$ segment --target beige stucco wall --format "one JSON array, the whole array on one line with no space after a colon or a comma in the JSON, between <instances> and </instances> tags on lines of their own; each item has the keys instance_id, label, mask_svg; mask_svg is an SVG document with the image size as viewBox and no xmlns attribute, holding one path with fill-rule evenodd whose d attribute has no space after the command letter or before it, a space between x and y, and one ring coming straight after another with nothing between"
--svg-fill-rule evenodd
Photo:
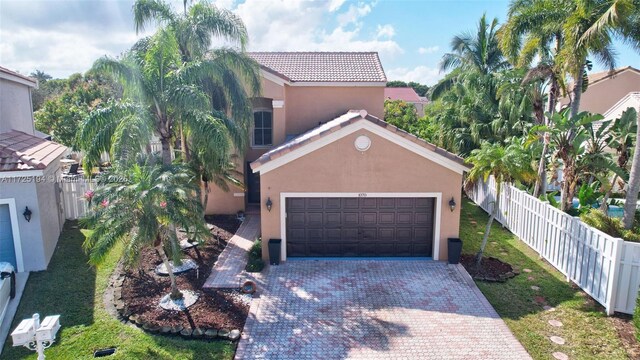
<instances>
[{"instance_id":1,"label":"beige stucco wall","mask_svg":"<svg viewBox=\"0 0 640 360\"><path fill-rule=\"evenodd\" d=\"M45 172L45 176L43 181L36 184L36 189L38 200L38 213L37 215L42 234L42 244L45 269L53 254L64 223L64 213L61 189L59 181L61 174L59 163L55 162L49 166Z\"/></svg>"},{"instance_id":2,"label":"beige stucco wall","mask_svg":"<svg viewBox=\"0 0 640 360\"><path fill-rule=\"evenodd\" d=\"M588 111L594 113L603 114L612 107L620 100L630 92L636 92L640 91L640 74L632 70L626 70L613 77L590 85L582 95L580 105L580 111ZM568 98L563 98L560 103L565 105L569 102Z\"/></svg>"},{"instance_id":3,"label":"beige stucco wall","mask_svg":"<svg viewBox=\"0 0 640 360\"><path fill-rule=\"evenodd\" d=\"M0 79L0 132L7 132L13 130L18 130L30 134L34 134L34 127L31 97L31 88L25 85L4 79Z\"/></svg>"},{"instance_id":4,"label":"beige stucco wall","mask_svg":"<svg viewBox=\"0 0 640 360\"><path fill-rule=\"evenodd\" d=\"M239 211L244 211L245 207L245 191L235 186L229 186L229 190L227 193L216 185L211 183L209 187L210 189L205 214L209 215L218 214L226 214L228 215L235 214ZM204 186L202 189L204 198ZM242 194L242 196L238 195Z\"/></svg>"},{"instance_id":5,"label":"beige stucco wall","mask_svg":"<svg viewBox=\"0 0 640 360\"><path fill-rule=\"evenodd\" d=\"M316 86L310 87L302 87L286 86L286 97L285 106L287 110L286 117L286 134L301 134L323 123L345 114L349 110L366 110L369 114L384 119L384 86L370 87L320 87Z\"/></svg>"},{"instance_id":6,"label":"beige stucco wall","mask_svg":"<svg viewBox=\"0 0 640 360\"><path fill-rule=\"evenodd\" d=\"M360 130L328 145L269 172L261 176L261 228L263 241L263 258L268 259L267 241L272 238L281 238L280 192L340 192L363 193L386 192L432 192L441 193L441 213L439 245L439 260L447 259L447 237L458 237L460 210L459 206L452 213L447 205L452 196L459 205L461 203L462 175L436 164L385 139L365 130ZM365 134L373 141L370 149L365 152L360 152L355 149L353 144L356 137ZM264 206L268 196L274 201L272 209L269 213Z\"/></svg>"}]
</instances>

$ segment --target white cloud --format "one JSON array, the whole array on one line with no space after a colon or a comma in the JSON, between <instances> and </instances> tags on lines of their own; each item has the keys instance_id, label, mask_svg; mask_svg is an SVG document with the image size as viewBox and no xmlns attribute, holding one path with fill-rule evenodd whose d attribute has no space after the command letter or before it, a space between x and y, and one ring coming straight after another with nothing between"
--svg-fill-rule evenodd
<instances>
[{"instance_id":1,"label":"white cloud","mask_svg":"<svg viewBox=\"0 0 640 360\"><path fill-rule=\"evenodd\" d=\"M384 25L378 25L377 30L377 38L391 38L395 36L395 29L392 25L388 24Z\"/></svg>"},{"instance_id":2,"label":"white cloud","mask_svg":"<svg viewBox=\"0 0 640 360\"><path fill-rule=\"evenodd\" d=\"M332 12L337 10L344 4L346 0L330 0L329 5L329 11Z\"/></svg>"},{"instance_id":3,"label":"white cloud","mask_svg":"<svg viewBox=\"0 0 640 360\"><path fill-rule=\"evenodd\" d=\"M429 47L421 47L418 49L418 53L421 54L430 54L438 52L440 49L440 47L438 46L433 46Z\"/></svg>"},{"instance_id":4,"label":"white cloud","mask_svg":"<svg viewBox=\"0 0 640 360\"><path fill-rule=\"evenodd\" d=\"M387 77L390 81L399 80L407 82L412 81L428 85L433 85L443 78L445 74L438 69L420 65L414 68L407 68L403 67L391 69L387 71Z\"/></svg>"},{"instance_id":5,"label":"white cloud","mask_svg":"<svg viewBox=\"0 0 640 360\"><path fill-rule=\"evenodd\" d=\"M367 36L362 30L362 19L370 13L375 3L365 3L351 4L347 10L337 13L337 4L342 5L341 1L327 2L310 2L302 0L271 1L253 0L247 0L243 3L239 4L234 10L243 20L249 32L250 43L248 48L253 51L378 51L383 59L391 59L404 51L386 30L388 36L384 38L378 38L377 33Z\"/></svg>"}]
</instances>

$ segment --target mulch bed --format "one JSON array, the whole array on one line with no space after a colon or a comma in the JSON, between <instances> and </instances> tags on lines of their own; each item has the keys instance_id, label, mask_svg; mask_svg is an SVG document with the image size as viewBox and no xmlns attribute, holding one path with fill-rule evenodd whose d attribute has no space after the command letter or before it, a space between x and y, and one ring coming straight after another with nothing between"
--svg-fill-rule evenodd
<instances>
[{"instance_id":1,"label":"mulch bed","mask_svg":"<svg viewBox=\"0 0 640 360\"><path fill-rule=\"evenodd\" d=\"M491 257L483 257L479 269L476 265L475 255L462 255L460 261L460 262L472 277L477 280L493 282L503 282L510 278L511 278L518 274L518 270L514 270L512 266L498 259Z\"/></svg>"},{"instance_id":2,"label":"mulch bed","mask_svg":"<svg viewBox=\"0 0 640 360\"><path fill-rule=\"evenodd\" d=\"M154 270L162 261L154 249L146 249L141 252L139 264L129 269L125 269L123 274L125 278L122 288L122 298L126 307L131 314L135 314L149 324L160 326L181 326L185 328L242 329L248 313L248 306L238 298L238 292L226 290L203 290L202 286L210 274L213 266L219 255L238 228L240 223L235 216L207 216L206 220L211 226L212 237L202 245L198 246L199 256L194 248L184 251L184 258L192 258L200 267L196 270L191 270L177 276L178 287L182 290L195 290L201 295L196 303L185 311L168 311L161 309L158 305L160 298L170 292L170 281L168 276L157 275ZM179 232L180 236L187 236L183 233Z\"/></svg>"},{"instance_id":3,"label":"mulch bed","mask_svg":"<svg viewBox=\"0 0 640 360\"><path fill-rule=\"evenodd\" d=\"M610 318L614 325L626 351L630 359L640 359L640 344L636 337L636 330L634 325L633 320L631 315L616 313L615 316L610 317Z\"/></svg>"}]
</instances>

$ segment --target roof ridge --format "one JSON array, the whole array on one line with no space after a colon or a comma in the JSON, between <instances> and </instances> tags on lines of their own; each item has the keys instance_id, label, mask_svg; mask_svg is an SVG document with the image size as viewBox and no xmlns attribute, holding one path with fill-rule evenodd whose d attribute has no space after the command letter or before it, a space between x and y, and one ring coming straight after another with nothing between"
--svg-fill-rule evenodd
<instances>
[{"instance_id":1,"label":"roof ridge","mask_svg":"<svg viewBox=\"0 0 640 360\"><path fill-rule=\"evenodd\" d=\"M247 51L246 54L378 54L378 51Z\"/></svg>"}]
</instances>

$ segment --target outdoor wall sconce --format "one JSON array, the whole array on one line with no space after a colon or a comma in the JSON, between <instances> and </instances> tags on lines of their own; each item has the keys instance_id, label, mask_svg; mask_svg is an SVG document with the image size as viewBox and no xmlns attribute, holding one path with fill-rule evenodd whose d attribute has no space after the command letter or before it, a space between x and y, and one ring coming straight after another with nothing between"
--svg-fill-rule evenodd
<instances>
[{"instance_id":1,"label":"outdoor wall sconce","mask_svg":"<svg viewBox=\"0 0 640 360\"><path fill-rule=\"evenodd\" d=\"M273 203L271 199L269 198L271 197L268 197L266 203L266 207L269 212L271 211Z\"/></svg>"},{"instance_id":2,"label":"outdoor wall sconce","mask_svg":"<svg viewBox=\"0 0 640 360\"><path fill-rule=\"evenodd\" d=\"M456 204L456 203L453 197L452 197L449 202L449 204L448 202L451 211L453 212L455 210Z\"/></svg>"},{"instance_id":3,"label":"outdoor wall sconce","mask_svg":"<svg viewBox=\"0 0 640 360\"><path fill-rule=\"evenodd\" d=\"M25 212L24 210L23 215L26 221L29 222L30 222L32 214L32 212L28 207L25 207Z\"/></svg>"}]
</instances>

